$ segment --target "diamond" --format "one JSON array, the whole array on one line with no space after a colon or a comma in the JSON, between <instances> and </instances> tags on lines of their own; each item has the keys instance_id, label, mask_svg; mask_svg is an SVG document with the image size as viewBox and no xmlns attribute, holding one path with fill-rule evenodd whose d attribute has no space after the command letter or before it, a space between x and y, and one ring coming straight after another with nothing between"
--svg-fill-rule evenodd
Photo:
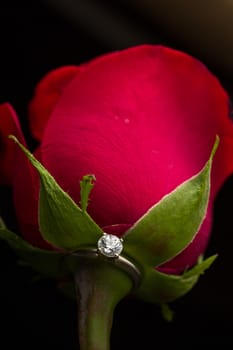
<instances>
[{"instance_id":1,"label":"diamond","mask_svg":"<svg viewBox=\"0 0 233 350\"><path fill-rule=\"evenodd\" d=\"M107 257L113 258L119 256L123 249L123 247L122 240L118 237L114 235L104 233L102 237L98 240L97 247L98 245L98 251L103 255Z\"/></svg>"}]
</instances>

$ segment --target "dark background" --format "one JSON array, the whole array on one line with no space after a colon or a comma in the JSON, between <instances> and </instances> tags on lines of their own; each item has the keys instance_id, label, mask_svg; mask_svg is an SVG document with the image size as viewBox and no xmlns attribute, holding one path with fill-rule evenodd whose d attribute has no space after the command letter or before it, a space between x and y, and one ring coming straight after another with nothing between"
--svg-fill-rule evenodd
<instances>
[{"instance_id":1,"label":"dark background","mask_svg":"<svg viewBox=\"0 0 233 350\"><path fill-rule=\"evenodd\" d=\"M203 47L196 47L195 26L189 37L184 39L176 29L174 21L170 27L166 16L158 21L145 11L133 6L131 1L75 1L67 0L65 9L61 0L42 1L10 0L0 2L0 103L10 101L19 114L29 144L34 145L29 133L26 114L28 101L38 80L48 71L61 65L78 64L103 53L142 43L161 43L190 53L203 61L221 81L231 96L233 84L230 65L225 64L226 52L221 48L222 54L217 62L210 46L209 52L201 39ZM202 346L208 347L212 345L225 346L233 345L232 327L233 323L232 248L233 240L232 207L233 181L231 177L224 185L216 200L213 233L206 256L217 253L219 257L212 268L203 276L195 287L189 294L173 303L172 307L176 312L174 321L169 324L163 320L157 307L138 300L128 299L121 302L116 309L112 332L112 349L156 349L161 347L186 348L192 349ZM4 243L0 241L0 349L10 349L16 346L25 349L77 349L76 320L76 306L74 302L66 298L58 292L53 282L44 279L36 280L34 272L17 264L17 258ZM2 214L11 228L16 227L9 188L1 188L1 206ZM226 31L228 37L227 28L221 28ZM216 41L216 46L222 44ZM68 7L76 4L75 8ZM203 36L207 33L206 27Z\"/></svg>"}]
</instances>

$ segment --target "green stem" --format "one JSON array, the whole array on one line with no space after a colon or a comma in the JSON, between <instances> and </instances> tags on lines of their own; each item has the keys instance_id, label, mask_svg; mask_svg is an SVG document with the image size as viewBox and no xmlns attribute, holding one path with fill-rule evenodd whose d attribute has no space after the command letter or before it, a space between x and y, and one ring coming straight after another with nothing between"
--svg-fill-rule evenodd
<instances>
[{"instance_id":1,"label":"green stem","mask_svg":"<svg viewBox=\"0 0 233 350\"><path fill-rule=\"evenodd\" d=\"M132 280L126 273L113 265L102 261L92 261L85 259L77 266L75 274L75 281L77 293L78 305L78 325L80 348L82 350L110 350L110 337L113 315L115 307L119 301L127 295L132 290Z\"/></svg>"}]
</instances>

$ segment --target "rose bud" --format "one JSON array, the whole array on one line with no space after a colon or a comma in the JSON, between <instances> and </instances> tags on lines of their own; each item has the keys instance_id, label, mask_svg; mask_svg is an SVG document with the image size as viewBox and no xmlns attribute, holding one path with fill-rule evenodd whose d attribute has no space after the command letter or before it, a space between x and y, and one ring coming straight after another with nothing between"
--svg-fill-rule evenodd
<instances>
[{"instance_id":1,"label":"rose bud","mask_svg":"<svg viewBox=\"0 0 233 350\"><path fill-rule=\"evenodd\" d=\"M223 183L233 170L233 126L229 116L229 98L219 82L202 63L187 54L162 46L144 45L104 55L79 66L59 68L51 72L39 82L29 106L29 118L31 131L38 144L34 154L39 163L28 154L30 160L39 172L43 187L47 183L42 177L52 175L59 187L79 206L81 200L79 183L86 174L94 174L96 181L88 203L88 213L97 226L96 237L103 232L124 238L126 243L125 250L128 256L139 262L144 270L145 287L139 288L139 295L150 301L162 302L171 300L187 291L195 281L187 278L195 275L195 279L208 264L186 272L186 279L178 276L196 264L205 251L210 237L215 197ZM22 145L26 145L17 116L9 103L0 106L2 155L1 166L1 181L12 186L15 208L20 231L27 242L36 247L49 251L58 252L77 247L71 243L59 243L54 233L49 236L40 219L40 231L38 222L39 186L38 175L21 150L6 136L14 134ZM190 199L194 187L198 205L201 186L206 189L203 204L187 239L183 237L189 224L198 212ZM217 135L221 141L215 155L209 158ZM186 195L191 204L187 207L190 213L186 215ZM153 238L157 229L161 231L160 239ZM51 188L42 189L48 195L53 196ZM208 178L213 159L209 192ZM160 282L164 293L156 292ZM172 231L171 226L180 232L180 237ZM152 278L149 266L156 269ZM161 227L155 227L161 215ZM174 235L176 240L173 247L171 243ZM180 291L178 284L186 287ZM176 208L180 214L176 216ZM155 277L156 283L151 282Z\"/></svg>"}]
</instances>

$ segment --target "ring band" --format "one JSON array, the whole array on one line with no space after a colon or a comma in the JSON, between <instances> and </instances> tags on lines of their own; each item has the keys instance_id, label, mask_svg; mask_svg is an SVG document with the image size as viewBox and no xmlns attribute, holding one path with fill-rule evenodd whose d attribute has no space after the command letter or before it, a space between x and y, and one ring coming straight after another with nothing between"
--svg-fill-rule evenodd
<instances>
[{"instance_id":1,"label":"ring band","mask_svg":"<svg viewBox=\"0 0 233 350\"><path fill-rule=\"evenodd\" d=\"M127 273L131 278L133 282L134 286L134 289L138 287L141 281L141 273L140 271L131 261L124 257L120 255L116 258L111 259L105 258L99 254L97 249L88 248L86 249L81 249L77 250L72 254L81 258L98 259L104 259L114 266L115 266L121 269Z\"/></svg>"}]
</instances>

